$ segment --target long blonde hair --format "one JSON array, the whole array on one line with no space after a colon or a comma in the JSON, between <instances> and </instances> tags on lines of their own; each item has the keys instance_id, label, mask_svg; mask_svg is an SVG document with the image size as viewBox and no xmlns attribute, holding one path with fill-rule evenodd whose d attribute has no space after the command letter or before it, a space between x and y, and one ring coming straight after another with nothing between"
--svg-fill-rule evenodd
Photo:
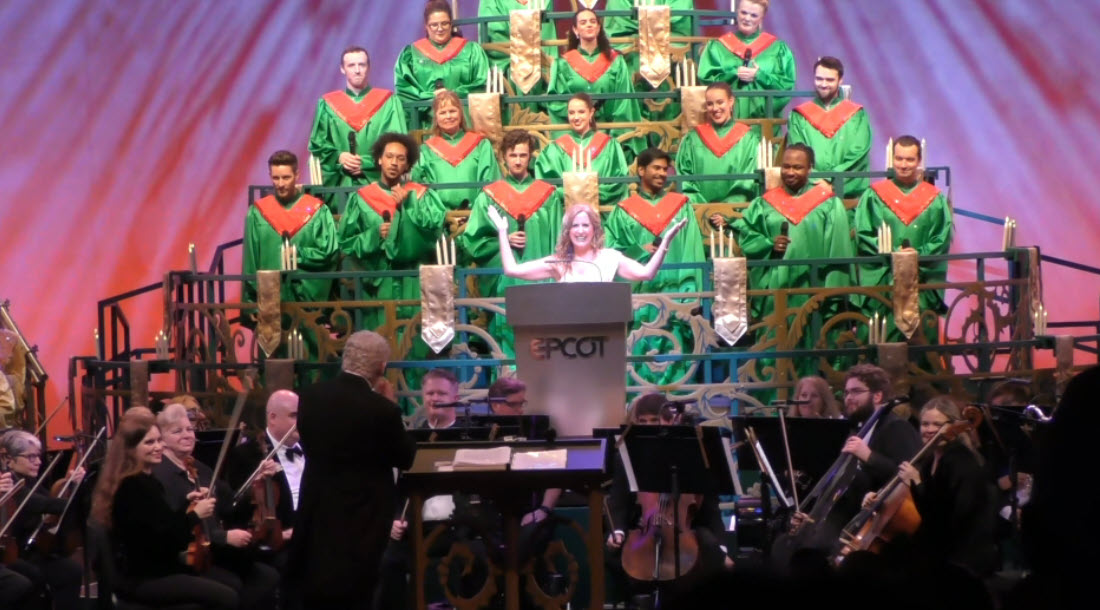
<instances>
[{"instance_id":1,"label":"long blonde hair","mask_svg":"<svg viewBox=\"0 0 1100 610\"><path fill-rule=\"evenodd\" d=\"M963 419L961 409L957 400L949 395L940 395L932 398L925 403L921 409L921 414L927 411L936 410L948 418L948 423L954 423ZM985 462L980 453L975 449L975 445L970 433L964 433L958 435L955 441L965 446L978 459L979 463Z\"/></svg>"},{"instance_id":2,"label":"long blonde hair","mask_svg":"<svg viewBox=\"0 0 1100 610\"><path fill-rule=\"evenodd\" d=\"M584 203L578 203L571 206L564 215L558 242L555 248L555 257L562 260L572 261L575 255L570 234L570 229L576 217L582 213L587 214L593 227L592 247L597 251L603 249L605 234L598 211L588 204Z\"/></svg>"},{"instance_id":3,"label":"long blonde hair","mask_svg":"<svg viewBox=\"0 0 1100 610\"><path fill-rule=\"evenodd\" d=\"M115 493L123 479L142 472L142 465L135 456L135 449L156 424L155 418L150 410L144 407L133 407L124 413L112 438L94 491L91 513L92 518L108 528L112 525L111 515Z\"/></svg>"}]
</instances>

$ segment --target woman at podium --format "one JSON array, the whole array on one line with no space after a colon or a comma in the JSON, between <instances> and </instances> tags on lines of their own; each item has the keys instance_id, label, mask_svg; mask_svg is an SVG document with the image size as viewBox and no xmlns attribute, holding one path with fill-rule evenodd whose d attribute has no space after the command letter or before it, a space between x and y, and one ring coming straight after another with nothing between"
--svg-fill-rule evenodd
<instances>
[{"instance_id":1,"label":"woman at podium","mask_svg":"<svg viewBox=\"0 0 1100 610\"><path fill-rule=\"evenodd\" d=\"M564 215L560 236L554 254L523 263L517 263L508 241L508 222L493 206L488 211L490 219L497 228L502 267L506 276L533 281L549 279L560 282L611 282L616 276L629 281L647 281L654 277L668 252L669 244L685 224L685 219L669 227L649 261L644 265L614 249L604 247L604 231L598 214L591 205L578 203L569 208Z\"/></svg>"}]
</instances>

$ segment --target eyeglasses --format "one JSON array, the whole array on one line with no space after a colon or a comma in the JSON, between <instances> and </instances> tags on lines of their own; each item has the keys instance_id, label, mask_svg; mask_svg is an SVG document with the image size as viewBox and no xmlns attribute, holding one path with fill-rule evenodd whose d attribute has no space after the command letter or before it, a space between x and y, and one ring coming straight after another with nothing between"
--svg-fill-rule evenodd
<instances>
[{"instance_id":1,"label":"eyeglasses","mask_svg":"<svg viewBox=\"0 0 1100 610\"><path fill-rule=\"evenodd\" d=\"M16 457L22 457L32 462L35 461L42 461L42 454L40 453L28 454L24 454L20 454Z\"/></svg>"},{"instance_id":2,"label":"eyeglasses","mask_svg":"<svg viewBox=\"0 0 1100 610\"><path fill-rule=\"evenodd\" d=\"M869 389L864 388L862 389L855 389L851 390L845 389L843 393L844 397L851 396L857 396L871 392Z\"/></svg>"}]
</instances>

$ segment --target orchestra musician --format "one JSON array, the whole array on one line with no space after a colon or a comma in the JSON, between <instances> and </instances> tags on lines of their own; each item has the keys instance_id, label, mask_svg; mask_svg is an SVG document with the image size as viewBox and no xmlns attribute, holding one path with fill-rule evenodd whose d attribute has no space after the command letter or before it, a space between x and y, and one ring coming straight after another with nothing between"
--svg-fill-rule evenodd
<instances>
[{"instance_id":1,"label":"orchestra musician","mask_svg":"<svg viewBox=\"0 0 1100 610\"><path fill-rule=\"evenodd\" d=\"M59 610L80 608L79 594L82 578L82 568L77 561L54 552L44 554L36 548L23 548L32 533L42 521L44 515L59 515L65 510L67 503L66 499L51 497L48 487L39 486L31 491L43 465L44 452L39 439L29 432L21 430L10 430L0 438L0 450L14 486L22 479L24 485L15 495L15 507L25 503L8 530L20 548L18 561L8 567L30 579L37 591L48 590L54 608ZM75 485L84 478L84 470L79 468L67 475Z\"/></svg>"},{"instance_id":2,"label":"orchestra musician","mask_svg":"<svg viewBox=\"0 0 1100 610\"><path fill-rule=\"evenodd\" d=\"M157 424L161 431L164 459L152 467L152 473L165 488L165 500L174 511L185 508L190 501L188 496L197 489L210 489L216 499L215 518L205 520L206 532L211 544L213 563L203 576L224 584L234 589L240 596L241 608L271 608L274 602L279 578L275 569L255 560L249 549L252 539L252 533L243 526L251 512L247 507L233 507L233 491L225 481L220 479L211 485L212 469L192 456L196 443L195 432L186 408L179 404L169 404L157 416Z\"/></svg>"},{"instance_id":3,"label":"orchestra musician","mask_svg":"<svg viewBox=\"0 0 1100 610\"><path fill-rule=\"evenodd\" d=\"M119 559L120 581L114 591L121 599L151 605L199 604L202 608L232 610L238 608L238 595L232 588L213 580L195 575L180 559L190 545L192 529L214 513L215 499L204 495L202 490L189 492L187 498L191 505L173 508L166 499L164 487L152 473L153 467L163 460L164 445L153 414L145 407L133 407L124 414L118 424L95 488L91 518L109 530L115 554Z\"/></svg>"},{"instance_id":4,"label":"orchestra musician","mask_svg":"<svg viewBox=\"0 0 1100 610\"><path fill-rule=\"evenodd\" d=\"M381 377L391 352L386 338L366 329L349 335L344 348L341 373L335 378L301 389L298 421L301 445L309 457L303 470L298 510L290 550L288 573L302 579L304 608L369 608L392 520L396 495L393 468L406 469L412 465L416 446L406 434L398 406L377 392L369 380Z\"/></svg>"},{"instance_id":5,"label":"orchestra musician","mask_svg":"<svg viewBox=\"0 0 1100 610\"><path fill-rule=\"evenodd\" d=\"M612 553L609 557L611 572L623 579L628 578L620 565L620 558L628 531L638 527L643 515L635 493L631 492L627 474L621 458L617 451L614 455L612 469L613 477L609 492L608 509L613 528L606 541L606 546ZM719 572L723 569L731 569L734 565L725 548L720 545L717 533L724 531L717 496L706 495L689 523L698 540L700 550L699 564L694 571L684 575L694 582ZM651 393L637 397L627 413L626 423L630 425L689 425L692 421L691 415L667 408L668 400L663 393ZM644 585L629 581L628 589L637 592L645 589Z\"/></svg>"}]
</instances>

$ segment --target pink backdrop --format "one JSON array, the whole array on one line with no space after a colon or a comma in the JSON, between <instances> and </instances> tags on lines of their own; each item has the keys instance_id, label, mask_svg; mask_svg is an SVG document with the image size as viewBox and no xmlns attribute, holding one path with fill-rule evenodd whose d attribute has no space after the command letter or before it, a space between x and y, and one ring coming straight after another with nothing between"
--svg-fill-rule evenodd
<instances>
[{"instance_id":1,"label":"pink backdrop","mask_svg":"<svg viewBox=\"0 0 1100 610\"><path fill-rule=\"evenodd\" d=\"M354 42L372 49L375 84L392 86L392 66L401 46L421 35L419 2L288 0L277 3L149 0L7 1L0 17L0 54L2 58L0 198L0 298L9 298L20 326L40 351L58 396L63 392L68 357L92 352L96 300L161 279L164 270L187 266L186 244L196 242L202 266L218 244L241 236L248 185L265 182L265 157L276 148L288 148L303 156L318 94L343 86L337 62L343 46ZM881 170L886 136L907 132L929 139L929 163L953 167L955 206L999 217L1009 215L1020 219L1019 243L1040 245L1045 253L1090 264L1100 260L1100 175L1092 164L1100 134L1100 37L1100 3L1083 0L928 0L920 2L776 0L764 26L791 43L800 66L798 89L810 89L810 66L817 55L834 54L845 60L855 99L867 106L877 137L871 164ZM1046 300L1053 319L1097 318L1098 284L1096 276L1046 269ZM960 217L955 251L999 249L1001 229ZM137 339L150 344L162 316L155 298L130 317ZM464 0L459 16L473 15L477 3Z\"/></svg>"}]
</instances>

